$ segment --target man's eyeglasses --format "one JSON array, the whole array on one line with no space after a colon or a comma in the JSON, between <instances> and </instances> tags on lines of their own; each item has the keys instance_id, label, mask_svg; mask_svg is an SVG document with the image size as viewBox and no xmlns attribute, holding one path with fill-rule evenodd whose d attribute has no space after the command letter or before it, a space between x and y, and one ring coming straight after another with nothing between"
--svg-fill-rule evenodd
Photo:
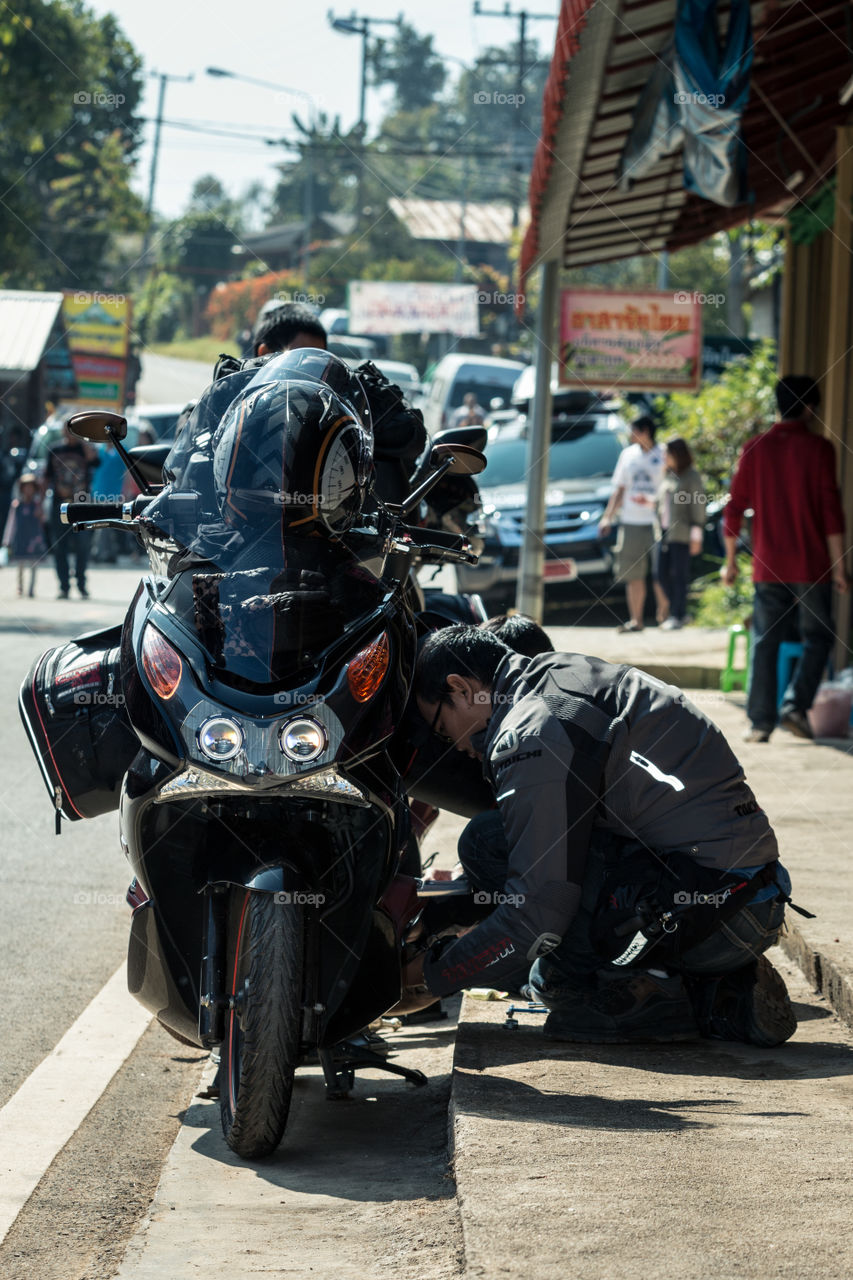
<instances>
[{"instance_id":1,"label":"man's eyeglasses","mask_svg":"<svg viewBox=\"0 0 853 1280\"><path fill-rule=\"evenodd\" d=\"M454 740L438 729L438 721L444 707L444 701L439 700L435 714L429 728L430 733L449 745L454 745Z\"/></svg>"}]
</instances>

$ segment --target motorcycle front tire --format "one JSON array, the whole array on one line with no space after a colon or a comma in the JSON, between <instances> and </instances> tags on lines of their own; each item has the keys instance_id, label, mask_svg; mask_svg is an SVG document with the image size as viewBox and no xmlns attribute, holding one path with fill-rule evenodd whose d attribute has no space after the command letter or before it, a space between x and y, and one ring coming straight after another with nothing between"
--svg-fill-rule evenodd
<instances>
[{"instance_id":1,"label":"motorcycle front tire","mask_svg":"<svg viewBox=\"0 0 853 1280\"><path fill-rule=\"evenodd\" d=\"M222 1129L229 1147L244 1159L257 1159L272 1155L281 1140L287 1123L295 1068L299 1059L304 955L303 907L280 901L281 895L245 890L233 893L229 921L228 990L232 1006L225 1014L225 1036L221 1050L222 1078L220 1098Z\"/></svg>"}]
</instances>

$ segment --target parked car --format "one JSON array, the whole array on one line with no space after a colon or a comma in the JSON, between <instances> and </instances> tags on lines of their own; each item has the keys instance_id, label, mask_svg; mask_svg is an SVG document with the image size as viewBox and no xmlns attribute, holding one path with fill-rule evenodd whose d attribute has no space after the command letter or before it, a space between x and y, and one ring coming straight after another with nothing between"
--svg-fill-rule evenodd
<instances>
[{"instance_id":1,"label":"parked car","mask_svg":"<svg viewBox=\"0 0 853 1280\"><path fill-rule=\"evenodd\" d=\"M558 365L554 361L551 372L552 415L556 421L559 416L574 417L594 414L598 419L605 417L614 429L624 429L624 420L618 415L616 404L609 392L599 392L560 385L558 378ZM533 365L525 367L514 386L511 397L511 406L524 420L528 417L535 387L536 369Z\"/></svg>"},{"instance_id":2,"label":"parked car","mask_svg":"<svg viewBox=\"0 0 853 1280\"><path fill-rule=\"evenodd\" d=\"M337 334L327 338L327 350L345 360L360 363L366 360L375 360L379 354L378 344L371 339L347 334Z\"/></svg>"},{"instance_id":3,"label":"parked car","mask_svg":"<svg viewBox=\"0 0 853 1280\"><path fill-rule=\"evenodd\" d=\"M155 404L140 404L133 406L126 411L129 424L131 419L137 422L142 427L150 427L154 434L156 441L162 441L174 438L178 418L185 407L184 403L159 403Z\"/></svg>"},{"instance_id":4,"label":"parked car","mask_svg":"<svg viewBox=\"0 0 853 1280\"><path fill-rule=\"evenodd\" d=\"M413 364L389 360L379 357L374 362L377 368L388 378L391 383L398 385L406 398L411 404L421 394L422 385L417 368ZM347 363L356 370L362 362L356 359L348 359Z\"/></svg>"},{"instance_id":5,"label":"parked car","mask_svg":"<svg viewBox=\"0 0 853 1280\"><path fill-rule=\"evenodd\" d=\"M607 415L574 416L561 414L554 420L549 462L546 514L544 579L550 595L552 588L578 584L599 595L608 589L612 581L612 534L601 540L597 529L611 491L611 476L620 452L628 440L627 430L615 427ZM482 530L484 546L477 566L456 566L458 590L479 593L492 613L514 603L520 553L527 517L527 433L522 423L517 429L508 428L486 447L487 467L478 481L483 503Z\"/></svg>"},{"instance_id":6,"label":"parked car","mask_svg":"<svg viewBox=\"0 0 853 1280\"><path fill-rule=\"evenodd\" d=\"M508 406L515 385L525 366L523 362L483 356L451 354L444 357L438 364L427 389L423 409L426 426L430 436L450 426L453 411L462 406L465 395L473 391L484 410L493 409L493 400L502 399Z\"/></svg>"}]
</instances>

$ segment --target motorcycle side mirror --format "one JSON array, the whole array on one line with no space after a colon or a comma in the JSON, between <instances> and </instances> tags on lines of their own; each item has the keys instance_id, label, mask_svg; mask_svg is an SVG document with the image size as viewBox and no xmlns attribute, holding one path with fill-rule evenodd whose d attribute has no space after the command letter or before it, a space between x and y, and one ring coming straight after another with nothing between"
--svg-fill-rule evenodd
<instances>
[{"instance_id":1,"label":"motorcycle side mirror","mask_svg":"<svg viewBox=\"0 0 853 1280\"><path fill-rule=\"evenodd\" d=\"M470 475L477 474L483 471L487 464L487 459L481 452L469 446L458 444L436 444L431 451L430 460L432 466L437 467L448 459L453 459L446 473L457 475Z\"/></svg>"},{"instance_id":2,"label":"motorcycle side mirror","mask_svg":"<svg viewBox=\"0 0 853 1280\"><path fill-rule=\"evenodd\" d=\"M69 418L66 425L71 433L79 438L95 443L101 443L124 439L127 434L127 421L123 416L109 411L96 410L77 413Z\"/></svg>"}]
</instances>

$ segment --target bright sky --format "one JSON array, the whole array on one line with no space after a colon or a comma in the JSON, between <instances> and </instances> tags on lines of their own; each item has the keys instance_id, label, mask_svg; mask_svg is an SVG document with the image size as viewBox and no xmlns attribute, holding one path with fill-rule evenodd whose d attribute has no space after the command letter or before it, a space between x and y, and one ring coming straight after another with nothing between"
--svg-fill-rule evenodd
<instances>
[{"instance_id":1,"label":"bright sky","mask_svg":"<svg viewBox=\"0 0 853 1280\"><path fill-rule=\"evenodd\" d=\"M340 117L344 130L358 119L361 37L332 31L327 20L328 0L256 0L251 4L220 0L189 4L184 0L94 0L95 12L113 12L144 60L147 88L141 114L154 119L159 82L146 73L194 74L192 83L170 82L166 92L165 120L201 122L214 128L254 131L261 125L274 137L294 135L290 112L305 114L307 98L205 75L205 67L215 66L311 94L320 109ZM182 213L194 180L206 173L215 173L234 196L255 180L273 185L275 161L283 156L275 148L248 141L200 134L163 126L154 207L169 218ZM394 19L401 11L420 34L431 33L438 52L470 64L485 46L507 44L518 38L518 19L474 17L472 0L418 0L404 5L398 0L373 0L357 14ZM553 19L528 22L528 34L537 39L547 61L551 61L559 0L540 0L531 12L555 15ZM148 124L134 184L143 195L147 192L152 154L153 124ZM375 125L382 112L383 94L368 87L368 124ZM349 17L351 10L348 4L334 7L335 17ZM483 0L483 8L502 11L504 4ZM392 25L373 29L376 35L394 35ZM513 12L526 6L526 0L511 4ZM459 62L450 62L449 71L459 73Z\"/></svg>"}]
</instances>

